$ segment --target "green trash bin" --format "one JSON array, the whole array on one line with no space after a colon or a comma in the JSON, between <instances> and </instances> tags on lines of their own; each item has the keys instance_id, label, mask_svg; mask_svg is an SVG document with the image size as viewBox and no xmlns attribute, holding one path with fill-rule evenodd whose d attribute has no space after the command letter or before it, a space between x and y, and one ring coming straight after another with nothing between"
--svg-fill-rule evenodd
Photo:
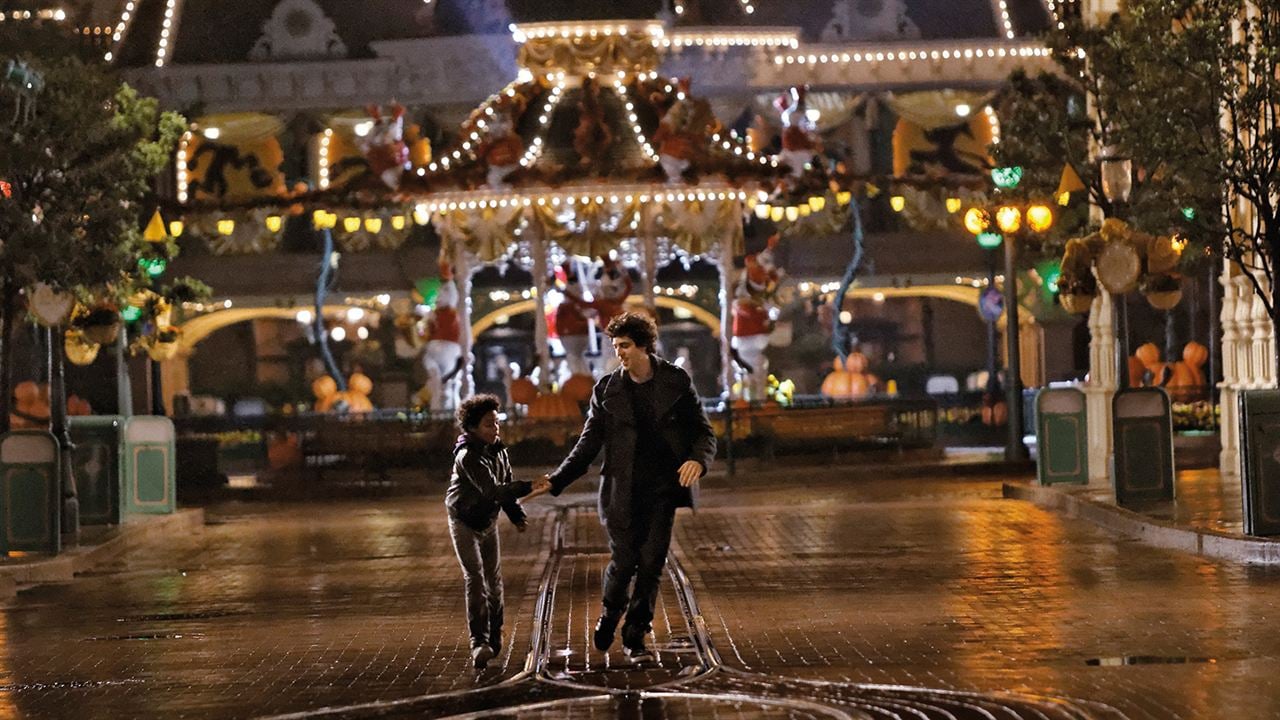
<instances>
[{"instance_id":1,"label":"green trash bin","mask_svg":"<svg viewBox=\"0 0 1280 720\"><path fill-rule=\"evenodd\" d=\"M1039 392L1035 403L1036 433L1038 454L1037 471L1038 482L1042 485L1063 484L1088 484L1088 455L1086 401L1084 393L1075 388L1045 388Z\"/></svg>"},{"instance_id":2,"label":"green trash bin","mask_svg":"<svg viewBox=\"0 0 1280 720\"><path fill-rule=\"evenodd\" d=\"M175 508L175 430L171 420L162 416L134 416L125 420L122 436L122 461L124 501L123 506L124 514L171 514Z\"/></svg>"},{"instance_id":3,"label":"green trash bin","mask_svg":"<svg viewBox=\"0 0 1280 720\"><path fill-rule=\"evenodd\" d=\"M1242 490L1244 511L1244 530L1246 534L1263 536L1280 535L1280 390L1262 389L1241 392L1239 396L1241 439Z\"/></svg>"},{"instance_id":4,"label":"green trash bin","mask_svg":"<svg viewBox=\"0 0 1280 720\"><path fill-rule=\"evenodd\" d=\"M121 520L122 475L121 436L125 418L114 415L99 416L74 416L69 418L69 427L73 446L73 470L79 503L81 525L119 524Z\"/></svg>"},{"instance_id":5,"label":"green trash bin","mask_svg":"<svg viewBox=\"0 0 1280 720\"><path fill-rule=\"evenodd\" d=\"M58 443L50 432L35 430L19 430L0 435L0 519L3 523L3 530L0 534L0 552L27 551L58 553L61 548L60 468Z\"/></svg>"},{"instance_id":6,"label":"green trash bin","mask_svg":"<svg viewBox=\"0 0 1280 720\"><path fill-rule=\"evenodd\" d=\"M1113 473L1117 505L1174 499L1174 468L1171 411L1168 395L1161 388L1132 388L1118 391L1112 401L1112 412L1115 448L1113 460Z\"/></svg>"}]
</instances>

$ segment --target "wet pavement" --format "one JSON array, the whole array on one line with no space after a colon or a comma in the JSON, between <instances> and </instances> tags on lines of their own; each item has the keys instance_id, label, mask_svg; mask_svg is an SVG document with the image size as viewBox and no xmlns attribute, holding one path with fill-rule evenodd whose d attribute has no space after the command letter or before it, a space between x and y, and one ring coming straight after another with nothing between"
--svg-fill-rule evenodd
<instances>
[{"instance_id":1,"label":"wet pavement","mask_svg":"<svg viewBox=\"0 0 1280 720\"><path fill-rule=\"evenodd\" d=\"M508 621L506 648L485 672L470 669L461 586L438 492L428 497L323 503L225 504L207 508L203 531L136 548L72 582L26 590L0 612L0 717L254 717L997 718L1280 718L1280 572L1152 548L1020 501L1001 499L1001 477L872 479L825 468L793 468L707 480L697 514L681 511L655 622L656 661L635 667L615 647L608 655L589 648L606 548L587 492L534 501L529 531L519 534L504 523L502 538Z\"/></svg>"}]
</instances>

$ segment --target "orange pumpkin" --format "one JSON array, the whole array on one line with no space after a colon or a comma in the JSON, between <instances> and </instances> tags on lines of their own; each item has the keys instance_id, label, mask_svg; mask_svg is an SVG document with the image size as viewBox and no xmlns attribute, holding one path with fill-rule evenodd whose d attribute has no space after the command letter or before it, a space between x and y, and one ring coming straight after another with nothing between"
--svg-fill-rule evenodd
<instances>
[{"instance_id":1,"label":"orange pumpkin","mask_svg":"<svg viewBox=\"0 0 1280 720\"><path fill-rule=\"evenodd\" d=\"M561 393L575 402L584 402L590 399L594 386L594 379L592 376L583 374L574 374L566 381L561 390Z\"/></svg>"},{"instance_id":2,"label":"orange pumpkin","mask_svg":"<svg viewBox=\"0 0 1280 720\"><path fill-rule=\"evenodd\" d=\"M1207 389L1204 373L1201 368L1208 358L1208 349L1203 345L1194 341L1188 343L1183 349L1183 361L1174 363L1172 367L1172 378L1169 385L1174 400L1186 402L1204 398Z\"/></svg>"},{"instance_id":3,"label":"orange pumpkin","mask_svg":"<svg viewBox=\"0 0 1280 720\"><path fill-rule=\"evenodd\" d=\"M512 382L509 393L511 399L514 403L526 405L532 404L538 396L537 388L530 379L526 377L516 379Z\"/></svg>"},{"instance_id":4,"label":"orange pumpkin","mask_svg":"<svg viewBox=\"0 0 1280 720\"><path fill-rule=\"evenodd\" d=\"M848 384L849 374L843 367L838 357L833 360L834 371L824 378L820 391L822 395L834 398L843 398L848 396L849 387Z\"/></svg>"},{"instance_id":5,"label":"orange pumpkin","mask_svg":"<svg viewBox=\"0 0 1280 720\"><path fill-rule=\"evenodd\" d=\"M981 411L983 424L990 426L995 426L1004 425L1007 421L1007 404L1003 401L999 401L989 404L984 402Z\"/></svg>"},{"instance_id":6,"label":"orange pumpkin","mask_svg":"<svg viewBox=\"0 0 1280 720\"><path fill-rule=\"evenodd\" d=\"M366 396L372 391L373 383L369 377L361 373L353 373L349 379L348 386L351 392Z\"/></svg>"},{"instance_id":7,"label":"orange pumpkin","mask_svg":"<svg viewBox=\"0 0 1280 720\"><path fill-rule=\"evenodd\" d=\"M1203 366L1207 362L1209 354L1208 348L1202 344L1194 341L1187 343L1183 351L1183 360L1196 368Z\"/></svg>"},{"instance_id":8,"label":"orange pumpkin","mask_svg":"<svg viewBox=\"0 0 1280 720\"><path fill-rule=\"evenodd\" d=\"M878 379L873 375L864 372L867 366L866 356L860 353L850 353L842 364L838 357L833 360L833 372L827 375L821 386L821 393L825 396L837 399L857 399L868 395Z\"/></svg>"},{"instance_id":9,"label":"orange pumpkin","mask_svg":"<svg viewBox=\"0 0 1280 720\"><path fill-rule=\"evenodd\" d=\"M577 402L559 393L539 394L529 405L528 417L533 418L559 419L564 418L581 418L581 413Z\"/></svg>"},{"instance_id":10,"label":"orange pumpkin","mask_svg":"<svg viewBox=\"0 0 1280 720\"><path fill-rule=\"evenodd\" d=\"M1145 343L1137 348L1133 355L1142 363L1143 367L1149 367L1161 361L1161 354L1159 348L1153 343Z\"/></svg>"},{"instance_id":11,"label":"orange pumpkin","mask_svg":"<svg viewBox=\"0 0 1280 720\"><path fill-rule=\"evenodd\" d=\"M868 366L868 361L865 355L860 352L853 352L848 354L845 361L845 366L846 370L852 373L861 373L865 372Z\"/></svg>"}]
</instances>

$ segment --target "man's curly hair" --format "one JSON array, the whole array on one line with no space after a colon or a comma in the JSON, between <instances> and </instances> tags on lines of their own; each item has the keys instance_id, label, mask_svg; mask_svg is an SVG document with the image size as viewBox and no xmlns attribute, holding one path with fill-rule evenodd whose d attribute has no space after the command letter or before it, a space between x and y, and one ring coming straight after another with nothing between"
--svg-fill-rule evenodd
<instances>
[{"instance_id":1,"label":"man's curly hair","mask_svg":"<svg viewBox=\"0 0 1280 720\"><path fill-rule=\"evenodd\" d=\"M479 394L466 399L456 408L455 419L459 428L464 431L475 429L486 415L492 411L498 411L502 405L499 398L491 394Z\"/></svg>"},{"instance_id":2,"label":"man's curly hair","mask_svg":"<svg viewBox=\"0 0 1280 720\"><path fill-rule=\"evenodd\" d=\"M606 331L610 338L626 337L649 353L655 352L656 342L658 333L656 324L652 318L646 314L631 312L625 312L614 317L608 324Z\"/></svg>"}]
</instances>

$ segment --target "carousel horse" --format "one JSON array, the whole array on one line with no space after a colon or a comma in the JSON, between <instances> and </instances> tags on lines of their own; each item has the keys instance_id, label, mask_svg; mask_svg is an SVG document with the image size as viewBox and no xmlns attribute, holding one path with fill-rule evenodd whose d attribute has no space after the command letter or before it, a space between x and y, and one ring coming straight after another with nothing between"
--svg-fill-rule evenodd
<instances>
[{"instance_id":1,"label":"carousel horse","mask_svg":"<svg viewBox=\"0 0 1280 720\"><path fill-rule=\"evenodd\" d=\"M767 400L768 360L765 353L773 326L771 311L774 307L773 298L783 273L776 265L773 250L778 240L776 235L769 239L769 246L762 252L746 255L743 277L735 289L732 348L745 366L742 381L742 398L751 401Z\"/></svg>"},{"instance_id":2,"label":"carousel horse","mask_svg":"<svg viewBox=\"0 0 1280 720\"><path fill-rule=\"evenodd\" d=\"M591 374L591 370L586 358L586 354L589 346L590 320L595 314L593 304L585 300L580 269L575 261L569 260L562 263L561 270L564 275L563 299L556 308L554 316L555 329L565 352L565 358L570 374Z\"/></svg>"},{"instance_id":3,"label":"carousel horse","mask_svg":"<svg viewBox=\"0 0 1280 720\"><path fill-rule=\"evenodd\" d=\"M461 342L461 326L458 312L459 292L449 263L441 262L440 267L441 285L428 321L428 338L422 360L427 376L426 388L430 396L430 408L435 411L456 407L461 383L461 370L464 361Z\"/></svg>"},{"instance_id":4,"label":"carousel horse","mask_svg":"<svg viewBox=\"0 0 1280 720\"><path fill-rule=\"evenodd\" d=\"M373 129L361 140L360 145L372 174L378 178L390 189L398 189L402 174L410 168L409 149L404 141L403 122L405 108L398 104L393 104L390 118L383 116L380 107L370 104L366 109L369 115L374 121Z\"/></svg>"}]
</instances>

